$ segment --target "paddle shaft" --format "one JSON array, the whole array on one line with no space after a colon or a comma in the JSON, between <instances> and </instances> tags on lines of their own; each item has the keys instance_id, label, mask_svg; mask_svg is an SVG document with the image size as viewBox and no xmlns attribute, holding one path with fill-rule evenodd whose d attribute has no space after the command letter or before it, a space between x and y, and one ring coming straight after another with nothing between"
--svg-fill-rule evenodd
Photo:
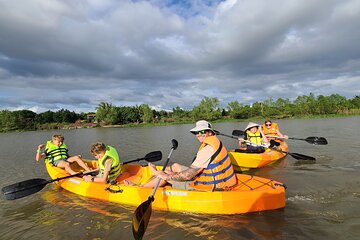
<instances>
[{"instance_id":1,"label":"paddle shaft","mask_svg":"<svg viewBox=\"0 0 360 240\"><path fill-rule=\"evenodd\" d=\"M157 181L155 186L150 197L148 198L154 199L154 196L158 187L160 183L161 179L159 178ZM162 171L164 171L168 164L173 151L174 151L174 148L171 148L171 150L165 163L163 166Z\"/></svg>"},{"instance_id":2,"label":"paddle shaft","mask_svg":"<svg viewBox=\"0 0 360 240\"><path fill-rule=\"evenodd\" d=\"M326 145L328 144L327 140L323 137L319 137L311 136L313 137L308 137L305 139L301 138L289 137L287 139L296 140L300 140L305 141L311 144L318 145ZM276 136L272 136L266 135L267 138L282 139L286 139L285 137Z\"/></svg>"},{"instance_id":3,"label":"paddle shaft","mask_svg":"<svg viewBox=\"0 0 360 240\"><path fill-rule=\"evenodd\" d=\"M85 172L81 172L71 175L63 177L50 180L49 179L47 183L51 183L53 182L62 180L74 177L80 176L91 175L91 174L96 172L100 170L98 169L96 169L91 171ZM123 163L124 164L126 164L139 161L142 160L143 160L147 157L142 157L144 158L140 158L133 160L128 161Z\"/></svg>"},{"instance_id":4,"label":"paddle shaft","mask_svg":"<svg viewBox=\"0 0 360 240\"><path fill-rule=\"evenodd\" d=\"M257 146L261 146L265 148L269 148L271 150L279 152L286 154L288 154L298 160L316 160L316 158L309 156L297 153L293 153L285 151L278 149L270 148L266 146L261 145L253 143L247 140L244 140L245 142L251 144L249 145Z\"/></svg>"},{"instance_id":5,"label":"paddle shaft","mask_svg":"<svg viewBox=\"0 0 360 240\"><path fill-rule=\"evenodd\" d=\"M37 192L41 190L48 184L53 182L62 180L74 177L87 175L92 174L99 171L99 168L91 171L85 172L80 172L75 174L54 179L50 180L35 178L37 179L31 179L16 183L2 188L2 192L8 200L12 200L24 197L32 194ZM155 151L147 154L145 157L132 160L122 163L127 164L133 162L139 161L144 159L150 162L153 162L161 159L162 155L161 151Z\"/></svg>"},{"instance_id":6,"label":"paddle shaft","mask_svg":"<svg viewBox=\"0 0 360 240\"><path fill-rule=\"evenodd\" d=\"M156 191L159 186L161 179L159 178L156 183L155 187L153 189L152 193L148 198L148 199L139 205L135 210L132 222L132 227L133 235L136 240L140 240L142 239L148 225L151 216L152 210L152 202L155 200L154 197ZM172 153L178 146L178 142L174 139L172 139L172 147L167 159L163 167L162 171L164 171L170 159Z\"/></svg>"}]
</instances>

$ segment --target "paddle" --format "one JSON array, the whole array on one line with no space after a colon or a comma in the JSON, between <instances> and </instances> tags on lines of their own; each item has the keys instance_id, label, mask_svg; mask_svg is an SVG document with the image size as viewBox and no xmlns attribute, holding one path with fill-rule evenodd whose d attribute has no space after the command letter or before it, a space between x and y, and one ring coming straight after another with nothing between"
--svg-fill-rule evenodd
<instances>
[{"instance_id":1,"label":"paddle","mask_svg":"<svg viewBox=\"0 0 360 240\"><path fill-rule=\"evenodd\" d=\"M302 140L307 142L311 144L318 145L326 145L328 144L327 140L323 137L311 136L312 137L308 137L305 139L302 138L288 137L288 139L297 140ZM245 132L241 130L234 130L232 135L239 136L245 135ZM285 139L284 137L274 136L270 136L266 135L266 137L272 138ZM229 136L229 135L220 134L220 135Z\"/></svg>"},{"instance_id":2,"label":"paddle","mask_svg":"<svg viewBox=\"0 0 360 240\"><path fill-rule=\"evenodd\" d=\"M236 137L235 137L231 135L224 134L216 130L213 130L216 135L220 135L235 139L239 140L238 139L240 138ZM234 130L233 133L233 135L239 136L244 135L239 132L236 132L237 134L238 135L234 134L234 131L242 131L240 130Z\"/></svg>"},{"instance_id":3,"label":"paddle","mask_svg":"<svg viewBox=\"0 0 360 240\"><path fill-rule=\"evenodd\" d=\"M98 169L92 171L86 172L81 172L71 175L55 179L49 180L38 178L31 179L16 183L2 188L2 192L7 200L13 200L28 196L37 192L41 190L48 184L57 181L78 176L90 175L98 171ZM145 160L149 162L154 162L162 159L162 151L155 151L148 154L144 157L122 163L125 164L142 160Z\"/></svg>"},{"instance_id":4,"label":"paddle","mask_svg":"<svg viewBox=\"0 0 360 240\"><path fill-rule=\"evenodd\" d=\"M151 205L154 200L154 196L157 189L160 183L161 179L159 178L151 194L146 201L140 204L135 211L134 214L132 221L132 227L133 235L136 240L142 239L148 225L151 215L152 211L152 207ZM178 142L174 139L172 139L172 147L167 159L162 169L162 171L164 171L170 159L170 157L173 151L177 149L178 145Z\"/></svg>"},{"instance_id":5,"label":"paddle","mask_svg":"<svg viewBox=\"0 0 360 240\"><path fill-rule=\"evenodd\" d=\"M310 136L312 137L308 137L305 139L292 137L288 137L288 139L297 140L302 140L314 145L326 145L328 144L327 140L323 137L322 137ZM265 137L272 138L285 139L284 137L272 136L265 135L267 136Z\"/></svg>"},{"instance_id":6,"label":"paddle","mask_svg":"<svg viewBox=\"0 0 360 240\"><path fill-rule=\"evenodd\" d=\"M287 154L288 154L294 158L298 160L310 160L314 161L317 160L313 157L297 153L293 153L280 150L272 148L269 149L280 152ZM244 135L244 131L240 130L234 130L231 135L240 136ZM262 145L258 145L258 146L262 146L268 148L270 148ZM257 145L253 143L252 143L250 144ZM250 141L245 141L248 142Z\"/></svg>"}]
</instances>

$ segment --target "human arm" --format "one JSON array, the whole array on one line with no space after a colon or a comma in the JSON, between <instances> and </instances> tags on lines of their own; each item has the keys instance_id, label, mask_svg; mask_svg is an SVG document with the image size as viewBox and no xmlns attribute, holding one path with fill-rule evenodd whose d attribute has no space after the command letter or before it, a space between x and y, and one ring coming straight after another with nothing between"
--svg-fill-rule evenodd
<instances>
[{"instance_id":1,"label":"human arm","mask_svg":"<svg viewBox=\"0 0 360 240\"><path fill-rule=\"evenodd\" d=\"M42 152L42 151L45 146L44 144L40 144L37 149L36 154L36 158L35 156L36 161L38 161L45 157L45 153Z\"/></svg>"},{"instance_id":2,"label":"human arm","mask_svg":"<svg viewBox=\"0 0 360 240\"><path fill-rule=\"evenodd\" d=\"M277 135L281 137L281 138L288 139L288 136L283 134L278 130L277 131Z\"/></svg>"},{"instance_id":3,"label":"human arm","mask_svg":"<svg viewBox=\"0 0 360 240\"><path fill-rule=\"evenodd\" d=\"M89 182L95 182L106 183L110 172L112 163L112 159L111 158L107 158L105 162L104 174L101 176L98 175L94 177L94 176L87 175L83 176L84 181Z\"/></svg>"},{"instance_id":4,"label":"human arm","mask_svg":"<svg viewBox=\"0 0 360 240\"><path fill-rule=\"evenodd\" d=\"M262 129L262 126L260 126L259 129L262 139L263 144L264 143L268 143L268 140Z\"/></svg>"}]
</instances>

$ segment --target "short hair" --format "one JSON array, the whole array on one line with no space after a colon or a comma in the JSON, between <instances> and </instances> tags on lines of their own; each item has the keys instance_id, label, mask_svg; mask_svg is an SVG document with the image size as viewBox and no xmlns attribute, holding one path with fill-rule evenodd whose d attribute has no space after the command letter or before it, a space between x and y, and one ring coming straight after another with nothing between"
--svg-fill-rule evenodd
<instances>
[{"instance_id":1,"label":"short hair","mask_svg":"<svg viewBox=\"0 0 360 240\"><path fill-rule=\"evenodd\" d=\"M62 142L64 141L64 137L60 134L55 134L52 136L52 140L55 140L56 139Z\"/></svg>"},{"instance_id":2,"label":"short hair","mask_svg":"<svg viewBox=\"0 0 360 240\"><path fill-rule=\"evenodd\" d=\"M106 146L105 144L101 142L98 142L96 143L91 146L90 153L94 155L94 154L98 154L102 152L106 152L107 147Z\"/></svg>"}]
</instances>

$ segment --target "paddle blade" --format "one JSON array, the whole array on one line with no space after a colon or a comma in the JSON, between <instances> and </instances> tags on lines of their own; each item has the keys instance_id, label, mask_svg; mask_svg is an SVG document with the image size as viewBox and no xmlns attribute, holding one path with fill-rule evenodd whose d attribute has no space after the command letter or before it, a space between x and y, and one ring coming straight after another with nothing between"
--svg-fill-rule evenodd
<instances>
[{"instance_id":1,"label":"paddle blade","mask_svg":"<svg viewBox=\"0 0 360 240\"><path fill-rule=\"evenodd\" d=\"M311 136L313 137L309 137L305 139L306 142L316 145L326 145L328 144L327 140L323 137L319 137Z\"/></svg>"},{"instance_id":2,"label":"paddle blade","mask_svg":"<svg viewBox=\"0 0 360 240\"><path fill-rule=\"evenodd\" d=\"M151 215L152 211L152 207L151 204L153 200L153 198L149 197L148 200L147 200L137 207L137 208L133 216L132 223L132 227L133 235L136 240L140 240L142 239L148 225Z\"/></svg>"},{"instance_id":3,"label":"paddle blade","mask_svg":"<svg viewBox=\"0 0 360 240\"><path fill-rule=\"evenodd\" d=\"M316 158L309 156L297 153L287 153L296 159L299 160L310 160L315 161L316 159Z\"/></svg>"},{"instance_id":4,"label":"paddle blade","mask_svg":"<svg viewBox=\"0 0 360 240\"><path fill-rule=\"evenodd\" d=\"M162 159L162 152L160 151L154 151L149 153L143 158L147 161L150 162L154 162L158 161Z\"/></svg>"},{"instance_id":5,"label":"paddle blade","mask_svg":"<svg viewBox=\"0 0 360 240\"><path fill-rule=\"evenodd\" d=\"M173 150L176 150L178 146L178 141L175 139L170 140L172 141L172 146Z\"/></svg>"},{"instance_id":6,"label":"paddle blade","mask_svg":"<svg viewBox=\"0 0 360 240\"><path fill-rule=\"evenodd\" d=\"M245 135L244 131L240 130L233 130L232 135L237 136L244 136Z\"/></svg>"},{"instance_id":7,"label":"paddle blade","mask_svg":"<svg viewBox=\"0 0 360 240\"><path fill-rule=\"evenodd\" d=\"M3 187L2 190L1 190L7 200L13 200L25 197L41 190L45 187L47 183L49 183L47 180L43 179L35 178L37 179L31 179L13 184L8 186Z\"/></svg>"}]
</instances>

